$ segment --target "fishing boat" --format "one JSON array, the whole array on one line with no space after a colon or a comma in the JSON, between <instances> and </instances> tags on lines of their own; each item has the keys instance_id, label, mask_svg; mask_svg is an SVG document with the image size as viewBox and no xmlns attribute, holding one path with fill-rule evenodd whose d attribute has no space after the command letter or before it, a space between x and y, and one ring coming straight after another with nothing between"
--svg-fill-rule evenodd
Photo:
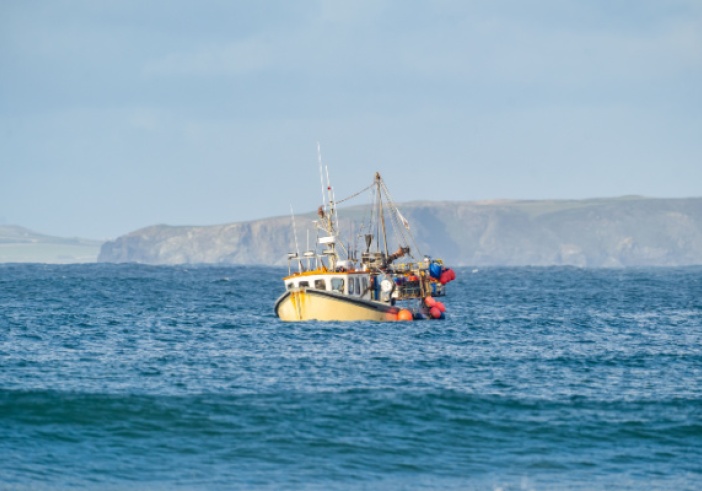
<instances>
[{"instance_id":1,"label":"fishing boat","mask_svg":"<svg viewBox=\"0 0 702 491\"><path fill-rule=\"evenodd\" d=\"M378 172L370 186L348 198L337 202L326 171L326 185L319 160L323 202L317 212L318 217L313 222L316 233L315 248L300 254L295 237L296 250L288 254L288 275L283 278L285 291L277 300L274 307L276 315L283 321L408 321L422 319L444 319L446 309L440 298L446 295L446 284L455 279L455 271L444 266L442 260L419 255L408 222L391 199L388 188ZM362 240L364 247L360 252L341 237L337 209L339 203L360 195L365 191L370 191L372 198L368 220L362 224L354 238ZM400 242L394 252L389 252L389 239L395 236ZM293 230L296 223L293 215Z\"/></svg>"}]
</instances>

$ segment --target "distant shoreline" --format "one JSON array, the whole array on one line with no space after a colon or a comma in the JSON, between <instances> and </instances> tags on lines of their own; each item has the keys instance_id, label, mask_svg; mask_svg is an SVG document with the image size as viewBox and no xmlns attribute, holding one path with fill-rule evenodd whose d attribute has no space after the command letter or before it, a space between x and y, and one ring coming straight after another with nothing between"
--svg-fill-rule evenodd
<instances>
[{"instance_id":1,"label":"distant shoreline","mask_svg":"<svg viewBox=\"0 0 702 491\"><path fill-rule=\"evenodd\" d=\"M36 263L59 264L88 263L96 262L103 242L94 240L75 238L64 238L44 235L19 226L0 226L0 263Z\"/></svg>"},{"instance_id":2,"label":"distant shoreline","mask_svg":"<svg viewBox=\"0 0 702 491\"><path fill-rule=\"evenodd\" d=\"M640 266L681 266L702 264L702 198L649 198L629 196L580 200L495 200L475 202L411 202L399 205L412 224L420 252L443 258L455 266L573 266L590 268ZM289 216L279 216L264 219L208 226L156 225L140 229L107 241L47 236L19 226L0 225L0 263L37 263L60 264L106 262L164 265L190 264L285 265L287 254L293 247ZM297 216L301 234L314 215L310 213ZM347 208L346 216L356 219L362 214L362 207Z\"/></svg>"},{"instance_id":3,"label":"distant shoreline","mask_svg":"<svg viewBox=\"0 0 702 491\"><path fill-rule=\"evenodd\" d=\"M682 198L670 199L627 196L612 199L455 202L412 202L398 205L411 225L417 242L415 252L440 257L454 266L572 266L584 268L614 268L632 266L681 266L702 264L702 198ZM97 259L101 262L126 262L160 265L195 264L239 264L284 265L295 243L288 216L280 216L259 220L208 226L178 226L156 225L138 230L104 243ZM348 208L341 221L341 230L352 230L354 222L364 215L363 207ZM299 234L311 229L312 213L298 216Z\"/></svg>"}]
</instances>

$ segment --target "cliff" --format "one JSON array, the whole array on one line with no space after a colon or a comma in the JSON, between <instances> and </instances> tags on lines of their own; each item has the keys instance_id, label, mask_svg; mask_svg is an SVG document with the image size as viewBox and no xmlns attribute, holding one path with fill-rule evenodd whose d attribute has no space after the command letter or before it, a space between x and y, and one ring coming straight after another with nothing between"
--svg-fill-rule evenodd
<instances>
[{"instance_id":1,"label":"cliff","mask_svg":"<svg viewBox=\"0 0 702 491\"><path fill-rule=\"evenodd\" d=\"M541 201L455 202L416 202L400 205L403 215L409 220L420 251L443 259L452 265L541 265L569 265L583 267L664 266L702 264L702 198L674 199L657 199L636 197L609 199ZM290 217L277 217L257 221L211 226L176 227L157 225L133 232L103 245L98 260L102 262L133 262L155 264L217 263L224 264L285 264L287 253L295 249ZM306 236L313 214L297 217L300 250L305 248ZM361 217L362 208L341 209L340 215L353 219ZM342 230L351 230L350 222L341 222Z\"/></svg>"}]
</instances>

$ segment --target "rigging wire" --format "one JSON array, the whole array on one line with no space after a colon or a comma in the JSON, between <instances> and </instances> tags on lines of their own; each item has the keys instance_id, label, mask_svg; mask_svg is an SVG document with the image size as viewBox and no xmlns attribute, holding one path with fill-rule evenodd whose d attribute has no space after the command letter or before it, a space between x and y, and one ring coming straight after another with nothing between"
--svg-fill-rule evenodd
<instances>
[{"instance_id":1,"label":"rigging wire","mask_svg":"<svg viewBox=\"0 0 702 491\"><path fill-rule=\"evenodd\" d=\"M335 201L332 194L330 202L337 205L355 198L370 190L372 197L367 223L364 219L360 227L360 233L365 230L376 238L375 250L379 253L381 244L382 223L387 219L392 229L393 239L399 239L400 245L404 244L411 247L409 256L415 258L413 251L422 256L412 233L408 228L408 222L401 214L384 180L381 179L378 187L375 181L368 186L353 194L338 201ZM348 255L350 253L344 245L342 239L339 243L340 248ZM337 232L340 236L339 224L337 215ZM373 212L379 210L383 215ZM320 175L322 169L320 160Z\"/></svg>"},{"instance_id":2,"label":"rigging wire","mask_svg":"<svg viewBox=\"0 0 702 491\"><path fill-rule=\"evenodd\" d=\"M421 254L411 231L406 228L400 214L399 209L396 205L388 188L384 181L381 181L383 190L387 196L388 201L394 213L392 214L394 225L394 227L399 233L407 245L412 245L413 250L415 250L420 257ZM414 258L414 256L410 250L410 256Z\"/></svg>"},{"instance_id":3,"label":"rigging wire","mask_svg":"<svg viewBox=\"0 0 702 491\"><path fill-rule=\"evenodd\" d=\"M337 205L344 202L354 198L360 195L374 186L374 184L372 184L367 187L350 196L347 197L336 202Z\"/></svg>"}]
</instances>

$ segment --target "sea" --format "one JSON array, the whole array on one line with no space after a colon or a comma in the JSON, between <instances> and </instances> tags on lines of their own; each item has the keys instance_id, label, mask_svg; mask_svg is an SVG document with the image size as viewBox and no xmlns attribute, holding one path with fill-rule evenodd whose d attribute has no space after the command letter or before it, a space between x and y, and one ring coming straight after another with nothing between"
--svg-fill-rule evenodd
<instances>
[{"instance_id":1,"label":"sea","mask_svg":"<svg viewBox=\"0 0 702 491\"><path fill-rule=\"evenodd\" d=\"M391 323L281 322L272 310L288 268L227 266L66 265L0 264L0 490L98 489L103 490L569 490L702 490L702 267L609 269L547 268L457 268L457 279L448 286L446 319Z\"/></svg>"}]
</instances>

